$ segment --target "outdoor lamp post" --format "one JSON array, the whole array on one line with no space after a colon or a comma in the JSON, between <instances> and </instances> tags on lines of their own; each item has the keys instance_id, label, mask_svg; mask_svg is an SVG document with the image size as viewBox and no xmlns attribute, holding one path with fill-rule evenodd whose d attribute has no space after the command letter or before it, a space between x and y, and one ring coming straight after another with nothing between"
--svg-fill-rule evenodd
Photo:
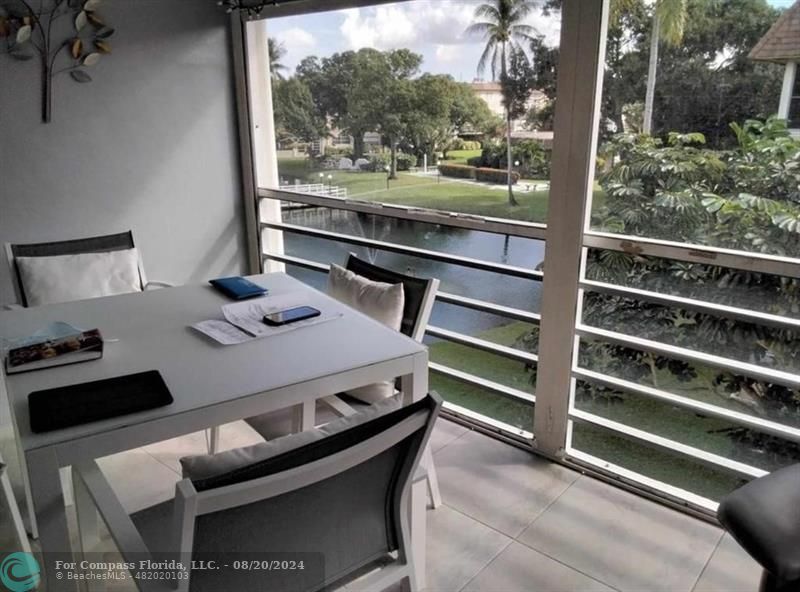
<instances>
[{"instance_id":1,"label":"outdoor lamp post","mask_svg":"<svg viewBox=\"0 0 800 592\"><path fill-rule=\"evenodd\" d=\"M386 179L386 188L388 192L390 188L390 175L391 169L389 165L386 165L384 168L387 174Z\"/></svg>"},{"instance_id":2,"label":"outdoor lamp post","mask_svg":"<svg viewBox=\"0 0 800 592\"><path fill-rule=\"evenodd\" d=\"M332 190L332 174L328 174L327 178L328 180L328 184L329 194Z\"/></svg>"},{"instance_id":3,"label":"outdoor lamp post","mask_svg":"<svg viewBox=\"0 0 800 592\"><path fill-rule=\"evenodd\" d=\"M319 173L320 185L322 185L324 188L324 173L322 172Z\"/></svg>"}]
</instances>

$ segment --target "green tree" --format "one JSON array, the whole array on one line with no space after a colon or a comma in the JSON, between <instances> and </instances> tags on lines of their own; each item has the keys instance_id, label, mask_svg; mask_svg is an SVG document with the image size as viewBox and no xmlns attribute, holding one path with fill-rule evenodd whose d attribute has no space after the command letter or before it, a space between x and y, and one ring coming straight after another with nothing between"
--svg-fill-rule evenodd
<instances>
[{"instance_id":1,"label":"green tree","mask_svg":"<svg viewBox=\"0 0 800 592\"><path fill-rule=\"evenodd\" d=\"M272 38L268 38L268 55L269 59L271 76L272 80L281 80L284 78L284 74L288 69L281 61L285 56L287 52L283 43Z\"/></svg>"},{"instance_id":2,"label":"green tree","mask_svg":"<svg viewBox=\"0 0 800 592\"><path fill-rule=\"evenodd\" d=\"M286 80L276 80L272 82L274 101L274 120L279 137L289 137L305 142L311 142L326 134L325 120L318 114L310 91L307 85L300 79L294 77Z\"/></svg>"},{"instance_id":3,"label":"green tree","mask_svg":"<svg viewBox=\"0 0 800 592\"><path fill-rule=\"evenodd\" d=\"M312 95L318 114L332 126L346 132L354 138L354 159L362 157L364 153L364 134L373 130L386 136L387 143L396 147L403 137L409 105L407 82L416 74L422 61L422 57L406 49L383 52L368 47L355 52L351 51L337 53L327 58L307 57L297 66L297 77L306 83ZM393 171L397 158L393 158Z\"/></svg>"},{"instance_id":4,"label":"green tree","mask_svg":"<svg viewBox=\"0 0 800 592\"><path fill-rule=\"evenodd\" d=\"M526 56L524 45L529 43L536 31L529 25L525 24L525 20L534 8L532 0L493 0L477 7L474 14L475 21L467 28L467 33L482 36L486 43L477 68L479 76L490 66L493 79L497 79L498 73L501 81L507 78L507 72L512 53L517 53L521 56ZM508 189L509 203L513 206L518 205L512 190L511 170L512 166L511 148L512 119L506 107L506 131L508 151Z\"/></svg>"}]
</instances>

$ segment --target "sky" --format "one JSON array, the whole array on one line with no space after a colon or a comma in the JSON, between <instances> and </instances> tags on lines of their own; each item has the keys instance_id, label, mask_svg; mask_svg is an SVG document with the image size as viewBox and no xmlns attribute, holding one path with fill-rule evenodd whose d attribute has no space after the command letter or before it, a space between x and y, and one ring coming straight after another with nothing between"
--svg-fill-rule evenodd
<instances>
[{"instance_id":1,"label":"sky","mask_svg":"<svg viewBox=\"0 0 800 592\"><path fill-rule=\"evenodd\" d=\"M470 82L478 77L476 67L484 45L480 37L467 35L465 31L473 20L475 8L485 0L411 0L411 1L365 8L352 9L270 20L267 25L269 34L283 43L288 53L281 62L292 72L299 62L308 55L327 56L337 52L370 47L382 50L408 48L423 55L422 71L449 74L459 81ZM545 17L538 11L533 11L528 22L551 45L557 45L560 32L560 15L555 14ZM795 0L768 0L770 4L783 9L790 6ZM492 74L487 71L482 77L489 80Z\"/></svg>"}]
</instances>

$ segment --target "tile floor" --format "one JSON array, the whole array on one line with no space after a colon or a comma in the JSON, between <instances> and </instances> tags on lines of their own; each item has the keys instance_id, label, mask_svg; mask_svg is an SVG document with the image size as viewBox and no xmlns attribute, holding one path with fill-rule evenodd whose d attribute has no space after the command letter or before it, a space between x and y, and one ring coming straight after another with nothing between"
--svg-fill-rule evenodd
<instances>
[{"instance_id":1,"label":"tile floor","mask_svg":"<svg viewBox=\"0 0 800 592\"><path fill-rule=\"evenodd\" d=\"M720 529L509 446L446 420L439 420L432 442L445 505L428 514L427 571L428 589L434 592L479 592L584 591L755 592L758 587L760 568ZM178 457L204 451L205 441L200 433L106 458L101 463L126 508L133 511L170 497L179 478ZM255 433L242 421L222 427L222 447L231 448L259 441Z\"/></svg>"}]
</instances>

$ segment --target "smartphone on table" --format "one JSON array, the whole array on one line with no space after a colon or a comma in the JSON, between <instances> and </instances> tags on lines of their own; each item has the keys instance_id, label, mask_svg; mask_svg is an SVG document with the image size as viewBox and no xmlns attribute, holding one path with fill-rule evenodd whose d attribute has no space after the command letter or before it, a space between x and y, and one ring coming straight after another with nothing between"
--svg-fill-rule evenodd
<instances>
[{"instance_id":1,"label":"smartphone on table","mask_svg":"<svg viewBox=\"0 0 800 592\"><path fill-rule=\"evenodd\" d=\"M309 306L301 306L294 308L264 315L263 322L270 326L280 326L319 316L321 313L319 310Z\"/></svg>"}]
</instances>

